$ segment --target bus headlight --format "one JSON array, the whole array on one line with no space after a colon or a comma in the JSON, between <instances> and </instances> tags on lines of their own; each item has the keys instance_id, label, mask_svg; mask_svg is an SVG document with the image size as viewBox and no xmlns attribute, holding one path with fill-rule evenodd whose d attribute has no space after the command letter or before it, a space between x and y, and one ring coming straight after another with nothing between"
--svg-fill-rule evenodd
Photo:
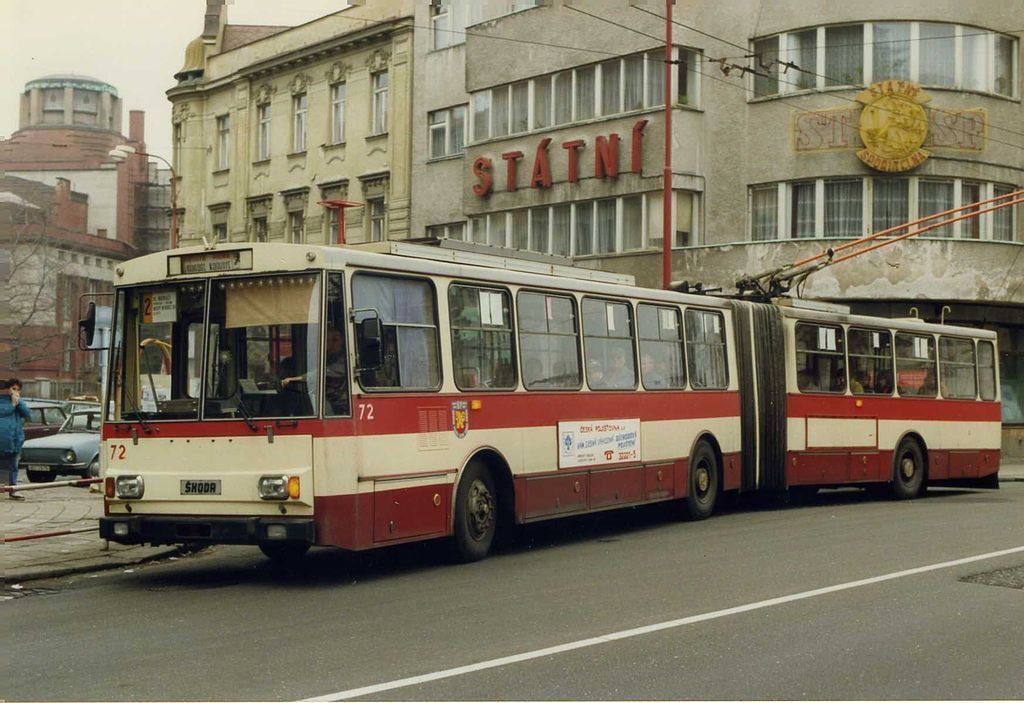
<instances>
[{"instance_id":1,"label":"bus headlight","mask_svg":"<svg viewBox=\"0 0 1024 703\"><path fill-rule=\"evenodd\" d=\"M277 475L273 476L263 476L258 479L258 491L259 497L263 500L284 500L288 498L289 492L289 477L284 475Z\"/></svg>"},{"instance_id":2,"label":"bus headlight","mask_svg":"<svg viewBox=\"0 0 1024 703\"><path fill-rule=\"evenodd\" d=\"M118 476L115 480L115 491L118 498L123 499L142 499L145 490L144 481L141 476Z\"/></svg>"},{"instance_id":3,"label":"bus headlight","mask_svg":"<svg viewBox=\"0 0 1024 703\"><path fill-rule=\"evenodd\" d=\"M71 464L75 462L77 457L74 451L69 449L64 452L62 456L62 460L66 463Z\"/></svg>"}]
</instances>

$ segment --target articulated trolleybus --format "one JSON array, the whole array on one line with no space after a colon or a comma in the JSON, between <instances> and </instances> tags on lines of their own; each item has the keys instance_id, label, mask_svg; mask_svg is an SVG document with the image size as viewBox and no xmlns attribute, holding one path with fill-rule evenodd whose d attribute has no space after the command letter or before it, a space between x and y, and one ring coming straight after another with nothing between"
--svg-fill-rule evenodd
<instances>
[{"instance_id":1,"label":"articulated trolleybus","mask_svg":"<svg viewBox=\"0 0 1024 703\"><path fill-rule=\"evenodd\" d=\"M952 482L998 486L1000 411L995 335L990 331L852 315L845 312L638 288L627 277L394 242L388 254L331 246L253 244L171 250L123 263L117 270L109 382L102 439L106 505L100 536L121 543L257 544L270 558L294 558L316 544L355 550L446 537L461 560L482 559L503 526L646 503L677 500L684 516L708 518L723 492L812 493L822 487L856 486L884 488L898 498L913 498L929 484Z\"/></svg>"}]
</instances>

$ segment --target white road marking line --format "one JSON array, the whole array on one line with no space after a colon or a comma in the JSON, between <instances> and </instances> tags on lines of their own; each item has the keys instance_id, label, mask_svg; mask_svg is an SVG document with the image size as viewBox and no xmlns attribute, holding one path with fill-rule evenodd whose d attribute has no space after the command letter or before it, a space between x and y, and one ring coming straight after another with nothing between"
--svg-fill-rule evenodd
<instances>
[{"instance_id":1,"label":"white road marking line","mask_svg":"<svg viewBox=\"0 0 1024 703\"><path fill-rule=\"evenodd\" d=\"M797 601L892 580L1017 553L1024 552L1024 545L1012 548L933 564L761 601L616 632L545 648L383 683L356 688L307 699L303 701L340 701L467 674L531 660L651 633Z\"/></svg>"}]
</instances>

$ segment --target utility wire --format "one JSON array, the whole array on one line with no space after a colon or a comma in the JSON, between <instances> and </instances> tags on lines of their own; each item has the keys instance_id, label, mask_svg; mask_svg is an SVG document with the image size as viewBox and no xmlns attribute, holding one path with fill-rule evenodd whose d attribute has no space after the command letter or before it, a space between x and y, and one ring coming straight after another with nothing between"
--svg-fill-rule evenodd
<instances>
[{"instance_id":1,"label":"utility wire","mask_svg":"<svg viewBox=\"0 0 1024 703\"><path fill-rule=\"evenodd\" d=\"M811 76L823 78L840 86L847 84L846 80L842 81L837 78L802 68L793 62L783 62L773 59L774 63L789 67ZM686 24L673 19L672 24L690 30L728 45L748 51L750 47L744 47L720 36L708 33ZM830 93L822 93L815 88L810 89L819 94L829 96L834 99L857 104L861 104L854 99ZM988 123L990 128L1019 136L1024 136L1024 132L1020 132L991 123ZM804 89L798 82L789 81L777 76L765 76L780 83ZM664 21L666 17L642 7L633 6L638 10ZM743 58L747 59L757 57L759 64L767 70L771 68L770 64L766 66L761 60L759 54L752 55L748 53L741 57L732 57L733 58ZM989 137L990 141L1024 150L1022 145L999 140ZM932 111L955 116L958 112L944 109L931 107ZM855 88L863 90L869 87L861 84L852 84ZM729 59L730 57L722 57L712 60L716 62L723 62ZM651 36L629 27L626 28L652 38ZM844 46L862 46L865 44L849 44ZM620 27L625 26L612 23ZM983 34L990 34L989 31ZM573 9L577 9L569 5ZM777 99L785 99L781 97Z\"/></svg>"}]
</instances>

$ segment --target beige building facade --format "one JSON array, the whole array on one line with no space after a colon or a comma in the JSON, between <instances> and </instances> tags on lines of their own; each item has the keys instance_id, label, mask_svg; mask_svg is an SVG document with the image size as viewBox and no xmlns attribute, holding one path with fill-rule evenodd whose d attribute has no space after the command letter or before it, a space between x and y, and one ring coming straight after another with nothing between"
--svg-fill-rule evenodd
<instances>
[{"instance_id":1,"label":"beige building facade","mask_svg":"<svg viewBox=\"0 0 1024 703\"><path fill-rule=\"evenodd\" d=\"M412 57L412 0L374 0L372 22L368 13L336 13L297 27L270 27L227 24L227 6L210 0L204 34L189 45L177 85L167 92L173 106L174 160L177 174L180 239L184 244L201 240L315 242L336 241L338 212L319 204L325 200L357 201L359 206L345 210L345 236L350 243L409 238L410 224Z\"/></svg>"}]
</instances>

